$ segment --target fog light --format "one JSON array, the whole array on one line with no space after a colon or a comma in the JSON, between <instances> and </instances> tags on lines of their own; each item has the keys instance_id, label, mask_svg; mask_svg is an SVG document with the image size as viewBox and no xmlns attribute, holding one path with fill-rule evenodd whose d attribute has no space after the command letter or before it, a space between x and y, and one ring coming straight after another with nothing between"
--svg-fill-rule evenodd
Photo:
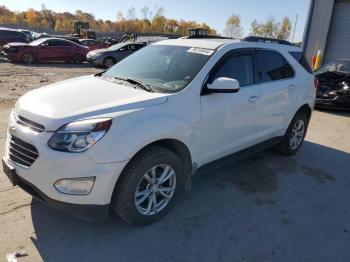
<instances>
[{"instance_id":1,"label":"fog light","mask_svg":"<svg viewBox=\"0 0 350 262\"><path fill-rule=\"evenodd\" d=\"M85 177L81 178L63 179L57 181L54 185L55 188L60 192L65 194L78 195L87 195L90 193L95 181L95 177Z\"/></svg>"}]
</instances>

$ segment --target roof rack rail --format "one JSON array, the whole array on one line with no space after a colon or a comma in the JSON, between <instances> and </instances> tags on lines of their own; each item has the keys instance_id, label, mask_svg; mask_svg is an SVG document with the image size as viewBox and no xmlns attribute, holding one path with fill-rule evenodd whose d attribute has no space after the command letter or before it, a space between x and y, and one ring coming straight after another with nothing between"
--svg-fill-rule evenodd
<instances>
[{"instance_id":1,"label":"roof rack rail","mask_svg":"<svg viewBox=\"0 0 350 262\"><path fill-rule=\"evenodd\" d=\"M255 42L260 42L271 43L275 43L280 44L293 46L293 44L291 42L284 40L273 38L264 37L256 36L249 36L241 40L244 40L242 41Z\"/></svg>"},{"instance_id":2,"label":"roof rack rail","mask_svg":"<svg viewBox=\"0 0 350 262\"><path fill-rule=\"evenodd\" d=\"M182 38L193 39L232 39L232 38L220 36L204 35L193 35L189 36L186 36Z\"/></svg>"}]
</instances>

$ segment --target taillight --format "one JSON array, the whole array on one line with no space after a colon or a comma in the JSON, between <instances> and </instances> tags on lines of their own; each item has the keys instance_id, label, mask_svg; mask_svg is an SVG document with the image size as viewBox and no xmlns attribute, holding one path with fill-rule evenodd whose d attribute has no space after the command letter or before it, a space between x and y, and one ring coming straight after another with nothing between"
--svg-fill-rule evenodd
<instances>
[{"instance_id":1,"label":"taillight","mask_svg":"<svg viewBox=\"0 0 350 262\"><path fill-rule=\"evenodd\" d=\"M314 85L315 97L316 95L319 84L319 81L316 77L314 80Z\"/></svg>"}]
</instances>

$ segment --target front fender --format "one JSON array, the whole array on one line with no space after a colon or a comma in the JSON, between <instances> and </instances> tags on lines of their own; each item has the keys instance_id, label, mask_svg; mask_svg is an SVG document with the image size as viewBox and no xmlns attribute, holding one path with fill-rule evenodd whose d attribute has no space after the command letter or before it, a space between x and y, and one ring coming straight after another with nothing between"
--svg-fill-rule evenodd
<instances>
[{"instance_id":1,"label":"front fender","mask_svg":"<svg viewBox=\"0 0 350 262\"><path fill-rule=\"evenodd\" d=\"M174 139L179 141L186 145L192 156L194 154L193 149L196 148L199 140L200 133L199 126L184 119L181 119L174 115L152 115L151 119L144 114L141 114L132 121L129 120L133 117L129 115L125 117L117 118L115 122L116 127L112 130L92 148L90 154L93 160L98 163L105 163L120 162L129 160L138 152L143 148L152 143L164 139Z\"/></svg>"}]
</instances>

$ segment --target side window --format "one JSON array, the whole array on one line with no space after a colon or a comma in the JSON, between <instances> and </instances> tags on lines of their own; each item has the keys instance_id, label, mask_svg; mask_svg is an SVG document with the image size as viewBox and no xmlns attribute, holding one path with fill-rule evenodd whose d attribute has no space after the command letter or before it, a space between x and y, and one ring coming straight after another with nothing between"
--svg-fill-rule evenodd
<instances>
[{"instance_id":1,"label":"side window","mask_svg":"<svg viewBox=\"0 0 350 262\"><path fill-rule=\"evenodd\" d=\"M55 41L55 46L59 47L63 47L72 46L72 44L67 42L58 40L59 41Z\"/></svg>"},{"instance_id":2,"label":"side window","mask_svg":"<svg viewBox=\"0 0 350 262\"><path fill-rule=\"evenodd\" d=\"M226 77L236 79L239 83L241 87L252 85L254 84L254 70L253 57L249 53L244 55L232 55L225 59L225 60L210 78L210 82L217 78L222 77Z\"/></svg>"},{"instance_id":3,"label":"side window","mask_svg":"<svg viewBox=\"0 0 350 262\"><path fill-rule=\"evenodd\" d=\"M257 63L261 81L264 82L274 81L284 79L290 78L294 76L294 70L284 57L278 53L273 51L261 50L257 50L256 53Z\"/></svg>"},{"instance_id":4,"label":"side window","mask_svg":"<svg viewBox=\"0 0 350 262\"><path fill-rule=\"evenodd\" d=\"M128 51L129 45L127 45L122 47L118 50L121 51Z\"/></svg>"}]
</instances>

